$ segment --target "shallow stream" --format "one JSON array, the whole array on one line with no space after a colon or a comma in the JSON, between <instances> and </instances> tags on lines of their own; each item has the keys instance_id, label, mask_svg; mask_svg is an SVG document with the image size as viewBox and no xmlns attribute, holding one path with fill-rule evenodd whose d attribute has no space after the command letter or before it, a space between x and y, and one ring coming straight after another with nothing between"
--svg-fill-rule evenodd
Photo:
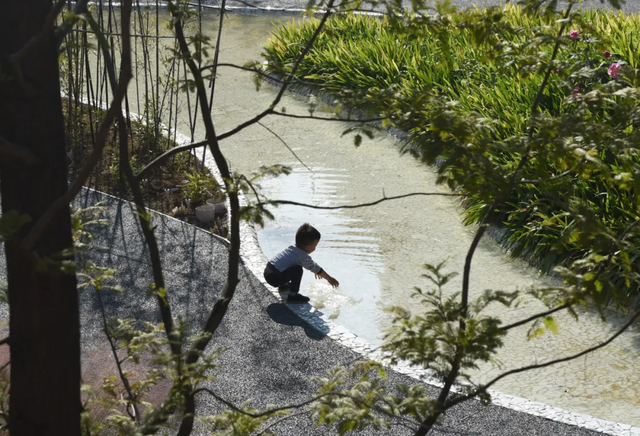
<instances>
[{"instance_id":1,"label":"shallow stream","mask_svg":"<svg viewBox=\"0 0 640 436\"><path fill-rule=\"evenodd\" d=\"M475 229L461 225L461 208L454 198L431 196L391 201L372 207L348 210L328 211L290 206L274 209L276 219L257 232L263 251L269 257L292 243L295 231L302 222L312 222L323 235L313 258L342 284L335 291L324 281L316 281L311 274L304 274L302 293L309 295L317 309L335 315L335 321L373 344L379 344L389 317L383 309L391 305L400 305L416 312L420 309L410 297L414 286L429 286L421 276L423 263L438 263L446 258L448 271L460 271ZM355 149L352 135L341 136L347 123L295 119L272 116L222 142L223 151L235 172L249 174L262 165L285 164L292 167L294 173L285 177L264 179L260 182L263 194L272 199L285 199L319 205L355 204L412 192L449 192L445 187L437 185L432 171L407 155L400 156L395 138L380 133ZM601 418L640 426L640 364L640 337L636 326L606 348L574 361L506 378L494 386L496 390ZM607 338L625 320L612 312L604 324L594 312L582 313L579 324L566 314L557 317L561 329L558 335L548 334L538 339L526 341L526 326L510 332L498 357L499 365L485 365L474 375L477 381L487 381L506 370L573 354ZM258 92L249 74L230 68L220 68L212 115L220 134L267 108L275 96L275 89L264 84ZM476 253L472 267L472 298L486 289L510 290L549 284L523 262L511 260L491 239L485 238ZM274 23L294 19L286 16L229 14L225 21L220 62L240 64L257 59ZM544 309L537 301L527 301L515 309L489 308L487 312L499 316L508 324ZM308 115L308 104L304 97L287 94L279 105L289 113ZM203 30L215 40L218 17L212 13ZM460 275L445 291L454 293L460 286ZM302 165L283 144L283 139L307 166ZM177 127L188 134L188 125L185 117ZM196 140L204 136L200 127L195 133Z\"/></svg>"}]
</instances>

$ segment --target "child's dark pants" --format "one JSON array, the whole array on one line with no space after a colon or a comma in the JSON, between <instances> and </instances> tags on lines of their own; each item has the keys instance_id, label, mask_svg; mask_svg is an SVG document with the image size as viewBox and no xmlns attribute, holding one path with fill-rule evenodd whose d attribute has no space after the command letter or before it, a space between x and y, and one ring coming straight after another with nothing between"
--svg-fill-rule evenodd
<instances>
[{"instance_id":1,"label":"child's dark pants","mask_svg":"<svg viewBox=\"0 0 640 436\"><path fill-rule=\"evenodd\" d=\"M289 268L286 270L281 272L274 267L270 262L268 262L264 272L264 278L271 286L278 287L285 285L290 282L291 283L290 292L292 294L297 294L299 291L301 280L303 273L303 268L297 265Z\"/></svg>"}]
</instances>

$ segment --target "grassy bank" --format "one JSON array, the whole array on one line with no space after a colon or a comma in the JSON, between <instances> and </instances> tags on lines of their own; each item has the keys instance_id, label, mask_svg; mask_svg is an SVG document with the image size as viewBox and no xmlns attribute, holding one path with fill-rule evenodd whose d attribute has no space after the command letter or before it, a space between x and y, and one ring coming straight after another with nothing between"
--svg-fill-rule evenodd
<instances>
[{"instance_id":1,"label":"grassy bank","mask_svg":"<svg viewBox=\"0 0 640 436\"><path fill-rule=\"evenodd\" d=\"M420 37L394 30L385 19L363 16L345 16L331 19L297 72L298 78L326 93L339 97L344 95L345 88L354 92L348 96L397 94L403 98L387 98L353 100L357 109L370 113L387 113L390 102L403 99L405 107L396 107L396 113L412 112L412 119L404 120L400 115L394 124L409 135L411 149L428 162L437 157L445 160L464 159L465 155L456 149L447 148L446 137L434 137L433 102L423 95L438 96L438 102L455 102L455 111L461 115L460 130L465 129L464 114L473 114L474 119L487 119L486 171L478 170L476 183L494 184L500 190L500 175L513 173L521 155L507 151L500 145L526 134L532 106L544 77L543 70L533 58L530 65L512 65L509 56L487 57L487 51L503 42L496 38L487 40L484 47L476 45L473 30L452 26L447 33L425 27L420 30ZM634 191L607 177L600 178L591 171L571 171L571 166L555 160L552 155L539 155L536 164L521 169L525 179L541 178L540 167L547 176L569 172L570 185L562 185L566 192L560 192L551 184L518 184L493 222L505 230L502 242L516 255L527 254L545 271L562 264L584 258L589 252L567 230L575 223L552 205L559 203L564 195L581 199L612 232L621 232L639 218ZM550 118L575 112L574 96L587 95L595 86L613 80L607 69L615 62L636 69L640 64L640 17L592 10L581 12L574 20L577 32L575 38L567 36L567 49L560 51L547 87L540 101L540 112ZM265 49L269 73L285 75L315 30L317 21L307 20L278 28ZM508 26L509 47L516 50L545 33L552 34L562 25L542 16L525 15L516 7L508 7L501 13L500 22ZM617 290L606 297L624 305L638 297L637 285L624 279L615 268L608 278ZM474 194L473 186L466 182L469 188L465 220L468 224L477 223L484 214L489 198ZM586 154L599 158L614 173L621 173L617 157L607 148L592 144L580 144ZM638 126L630 125L615 131L603 141L638 135ZM584 79L574 66L578 63L594 72L595 81ZM609 114L592 112L594 125L607 122ZM465 176L452 169L442 179L456 181ZM631 254L632 260L640 257L639 249ZM562 138L548 138L550 142L562 143Z\"/></svg>"}]
</instances>

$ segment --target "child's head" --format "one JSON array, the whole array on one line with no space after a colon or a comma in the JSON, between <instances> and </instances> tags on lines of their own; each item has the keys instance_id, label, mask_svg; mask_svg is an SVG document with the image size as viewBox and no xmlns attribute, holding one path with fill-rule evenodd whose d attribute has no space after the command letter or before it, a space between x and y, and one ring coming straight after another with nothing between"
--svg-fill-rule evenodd
<instances>
[{"instance_id":1,"label":"child's head","mask_svg":"<svg viewBox=\"0 0 640 436\"><path fill-rule=\"evenodd\" d=\"M319 231L309 224L306 223L299 227L296 233L295 240L296 247L305 250L308 254L312 253L315 249L319 240L321 239L321 235Z\"/></svg>"}]
</instances>

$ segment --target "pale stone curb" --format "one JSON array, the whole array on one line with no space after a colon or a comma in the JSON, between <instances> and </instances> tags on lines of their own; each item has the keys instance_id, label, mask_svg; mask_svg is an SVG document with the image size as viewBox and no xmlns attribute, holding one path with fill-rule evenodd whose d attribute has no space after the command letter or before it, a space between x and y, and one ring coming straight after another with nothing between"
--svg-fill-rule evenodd
<instances>
[{"instance_id":1,"label":"pale stone curb","mask_svg":"<svg viewBox=\"0 0 640 436\"><path fill-rule=\"evenodd\" d=\"M307 310L308 305L288 305L289 309L316 329L342 345L358 353L364 358L380 362L397 372L408 376L427 384L438 387L443 385L436 379L428 371L411 366L408 362L400 362L392 366L381 352L342 326L337 324L326 315L312 307ZM640 428L631 425L604 420L588 415L569 411L542 403L490 390L492 404L562 423L617 436L640 436ZM281 299L278 290L267 284L262 275L267 259L259 244L257 233L253 225L244 221L240 222L241 257L248 270L278 299ZM286 14L304 14L306 9L226 7L224 11L233 12L263 14L281 13ZM179 146L191 143L190 138L163 125L162 135L170 131L174 136L175 143ZM211 160L207 165L220 185L224 183L217 168ZM129 115L144 124L144 117L130 111ZM220 6L208 6L207 9L221 10ZM242 205L246 204L246 200L241 193L240 200ZM96 104L83 98L84 103ZM105 108L109 106L102 103L98 105ZM227 240L214 235L223 241L228 244ZM112 6L118 7L119 3L112 3ZM315 14L321 14L325 11L316 11ZM229 211L228 199L226 207ZM373 11L372 15L379 15Z\"/></svg>"},{"instance_id":2,"label":"pale stone curb","mask_svg":"<svg viewBox=\"0 0 640 436\"><path fill-rule=\"evenodd\" d=\"M427 384L438 387L443 386L431 373L421 368L413 367L409 362L400 362L392 366L381 351L370 345L369 343L335 322L322 312L308 305L288 305L289 309L320 332L326 335L336 342L360 354L363 358L381 362L394 371L403 374ZM569 411L542 403L490 390L492 404L562 423L617 436L640 436L640 428L625 424L604 420L588 415ZM281 297L277 289L267 284L263 277L264 266L268 260L260 246L256 230L252 224L242 221L240 225L241 255L242 261L250 272L280 301ZM221 186L222 179L218 170L213 161L205 162ZM185 145L191 142L187 137L174 131L177 145ZM241 206L247 204L246 198L240 193Z\"/></svg>"},{"instance_id":3,"label":"pale stone curb","mask_svg":"<svg viewBox=\"0 0 640 436\"><path fill-rule=\"evenodd\" d=\"M390 364L381 351L372 346L366 341L335 322L322 312L308 305L288 305L289 309L317 330L342 345L358 353L365 359L381 362L394 371L433 386L439 387L443 386L431 373L421 368L416 368L407 362L400 362L394 365ZM562 423L617 436L640 436L640 428L631 425L609 421L584 414L569 411L539 402L490 390L492 404ZM278 290L267 284L263 277L263 271L268 259L262 251L254 226L243 220L240 224L241 258L247 268L277 299L281 298ZM191 144L190 138L175 130L162 125L162 134L171 133L177 146ZM223 180L215 163L210 159L205 163L213 174L220 186L223 186ZM130 111L129 116L144 124L143 117ZM246 198L240 193L241 206L247 204ZM213 235L228 244L229 240ZM230 209L227 198L227 209Z\"/></svg>"}]
</instances>

